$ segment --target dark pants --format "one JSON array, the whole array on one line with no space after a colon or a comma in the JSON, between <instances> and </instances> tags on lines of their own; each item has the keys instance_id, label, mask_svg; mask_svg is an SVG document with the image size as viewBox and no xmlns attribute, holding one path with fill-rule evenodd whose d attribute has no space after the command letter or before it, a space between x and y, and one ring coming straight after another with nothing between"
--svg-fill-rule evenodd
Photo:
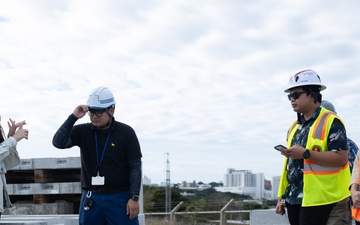
<instances>
[{"instance_id":1,"label":"dark pants","mask_svg":"<svg viewBox=\"0 0 360 225\"><path fill-rule=\"evenodd\" d=\"M330 215L330 213L334 206L334 204L325 205L321 206L303 207L300 204L296 205L292 205L288 203L286 203L286 205L289 221L291 225L326 225L328 219Z\"/></svg>"},{"instance_id":2,"label":"dark pants","mask_svg":"<svg viewBox=\"0 0 360 225\"><path fill-rule=\"evenodd\" d=\"M79 215L79 224L82 225L139 225L138 217L132 220L130 220L126 210L126 206L129 199L130 193L128 192L116 192L108 194L101 194L96 192L92 192L91 198L93 202L91 207L87 210L84 210L84 201L88 192L83 190L80 204Z\"/></svg>"}]
</instances>

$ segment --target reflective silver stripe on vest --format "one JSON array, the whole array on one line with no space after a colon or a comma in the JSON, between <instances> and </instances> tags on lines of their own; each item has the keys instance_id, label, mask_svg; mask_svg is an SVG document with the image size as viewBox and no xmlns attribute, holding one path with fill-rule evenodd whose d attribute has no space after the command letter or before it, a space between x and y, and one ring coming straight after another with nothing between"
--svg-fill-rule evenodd
<instances>
[{"instance_id":1,"label":"reflective silver stripe on vest","mask_svg":"<svg viewBox=\"0 0 360 225\"><path fill-rule=\"evenodd\" d=\"M321 166L317 164L307 164L305 161L304 164L304 173L306 173L308 171L312 171L314 173L325 172L327 173L336 172L336 173L341 170L342 167L331 167Z\"/></svg>"},{"instance_id":2,"label":"reflective silver stripe on vest","mask_svg":"<svg viewBox=\"0 0 360 225\"><path fill-rule=\"evenodd\" d=\"M324 172L328 173L340 171L342 167L331 167L321 166L317 164L309 164L304 161L304 173L309 170L314 172L315 173ZM314 137L314 139L319 139L321 138L323 129L326 125L325 123L328 117L329 116L334 113L330 112L326 112L322 114L320 120L317 124L317 126L315 130L313 131Z\"/></svg>"},{"instance_id":3,"label":"reflective silver stripe on vest","mask_svg":"<svg viewBox=\"0 0 360 225\"><path fill-rule=\"evenodd\" d=\"M325 125L326 118L331 114L333 113L329 112L325 112L320 119L319 123L318 124L317 128L314 132L314 137L315 139L319 139L321 138L322 130Z\"/></svg>"}]
</instances>

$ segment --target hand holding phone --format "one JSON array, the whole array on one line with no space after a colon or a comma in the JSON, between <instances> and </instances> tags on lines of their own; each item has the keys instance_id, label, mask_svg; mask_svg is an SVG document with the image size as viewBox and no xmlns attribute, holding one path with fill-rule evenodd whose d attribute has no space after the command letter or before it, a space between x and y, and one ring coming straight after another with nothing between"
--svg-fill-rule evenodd
<instances>
[{"instance_id":1,"label":"hand holding phone","mask_svg":"<svg viewBox=\"0 0 360 225\"><path fill-rule=\"evenodd\" d=\"M282 151L288 148L284 147L286 146L281 145L277 145L273 147L275 148L275 149L281 152Z\"/></svg>"}]
</instances>

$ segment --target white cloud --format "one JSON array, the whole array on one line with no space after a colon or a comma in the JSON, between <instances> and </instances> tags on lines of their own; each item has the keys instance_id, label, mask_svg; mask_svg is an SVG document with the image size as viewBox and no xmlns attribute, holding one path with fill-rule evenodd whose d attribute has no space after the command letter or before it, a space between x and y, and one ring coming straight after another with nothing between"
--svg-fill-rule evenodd
<instances>
[{"instance_id":1,"label":"white cloud","mask_svg":"<svg viewBox=\"0 0 360 225\"><path fill-rule=\"evenodd\" d=\"M345 4L335 1L291 1L270 2L264 1L207 1L154 1L150 2L116 1L89 2L85 1L63 1L58 3L39 1L24 2L4 1L0 10L0 64L2 99L0 111L4 128L8 118L27 121L31 139L18 143L22 157L54 157L79 155L77 148L69 150L56 150L51 143L52 135L78 104L86 103L88 94L95 86L106 85L113 91L117 102L115 118L129 124L137 131L144 154L144 174L158 183L164 179L163 154L170 151L173 183L185 180L220 181L227 168L248 169L265 173L267 179L279 174L282 166L282 158L272 147L277 144L285 144L286 129L296 117L283 91L289 76L303 69L314 68L328 87L323 93L324 99L332 100L347 126L349 136L360 143L356 100L360 97L356 87L360 84L359 73L359 53L358 3L353 0ZM78 122L89 122L85 118Z\"/></svg>"}]
</instances>

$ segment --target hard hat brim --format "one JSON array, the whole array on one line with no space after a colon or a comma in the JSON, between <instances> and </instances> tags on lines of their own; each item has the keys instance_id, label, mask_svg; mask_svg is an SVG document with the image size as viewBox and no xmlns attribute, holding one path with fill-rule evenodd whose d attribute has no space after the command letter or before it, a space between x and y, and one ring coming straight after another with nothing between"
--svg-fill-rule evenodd
<instances>
[{"instance_id":1,"label":"hard hat brim","mask_svg":"<svg viewBox=\"0 0 360 225\"><path fill-rule=\"evenodd\" d=\"M113 106L115 105L109 105L111 106L104 107L100 107L88 106L89 110L105 110L111 108L115 107Z\"/></svg>"},{"instance_id":2,"label":"hard hat brim","mask_svg":"<svg viewBox=\"0 0 360 225\"><path fill-rule=\"evenodd\" d=\"M320 86L320 91L322 91L326 89L326 86L318 83L307 83L301 84L302 83L294 85L293 85L286 87L288 88L284 90L284 92L288 93L292 92L289 90L297 87L308 86Z\"/></svg>"}]
</instances>

